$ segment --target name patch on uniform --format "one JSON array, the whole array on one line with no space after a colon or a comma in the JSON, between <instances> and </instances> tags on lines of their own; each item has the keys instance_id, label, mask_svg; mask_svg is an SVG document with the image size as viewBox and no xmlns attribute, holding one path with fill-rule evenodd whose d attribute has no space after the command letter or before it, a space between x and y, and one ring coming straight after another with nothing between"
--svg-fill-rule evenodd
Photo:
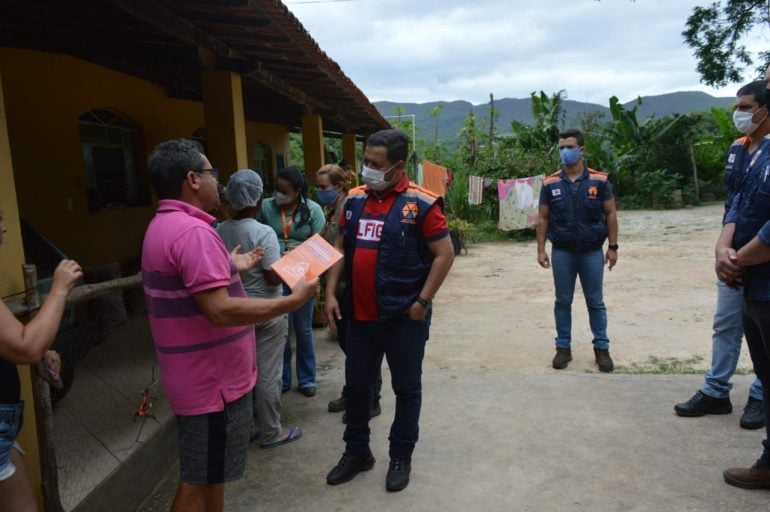
<instances>
[{"instance_id":1,"label":"name patch on uniform","mask_svg":"<svg viewBox=\"0 0 770 512\"><path fill-rule=\"evenodd\" d=\"M552 191L552 197L557 197L561 195L561 189L557 188L553 188Z\"/></svg>"},{"instance_id":2,"label":"name patch on uniform","mask_svg":"<svg viewBox=\"0 0 770 512\"><path fill-rule=\"evenodd\" d=\"M372 241L376 242L380 241L384 221L371 219L360 219L358 226L357 239L364 241Z\"/></svg>"},{"instance_id":3,"label":"name patch on uniform","mask_svg":"<svg viewBox=\"0 0 770 512\"><path fill-rule=\"evenodd\" d=\"M736 154L735 153L731 153L728 157L728 163L734 163L736 158Z\"/></svg>"}]
</instances>

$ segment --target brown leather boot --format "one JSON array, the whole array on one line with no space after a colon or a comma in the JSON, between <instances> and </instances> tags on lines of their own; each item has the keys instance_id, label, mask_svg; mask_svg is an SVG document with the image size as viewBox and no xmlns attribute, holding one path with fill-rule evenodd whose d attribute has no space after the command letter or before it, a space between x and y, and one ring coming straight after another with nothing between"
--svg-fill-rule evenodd
<instances>
[{"instance_id":1,"label":"brown leather boot","mask_svg":"<svg viewBox=\"0 0 770 512\"><path fill-rule=\"evenodd\" d=\"M563 369L567 367L569 362L572 360L571 352L571 348L556 348L556 354L553 359L552 364L553 369Z\"/></svg>"},{"instance_id":2,"label":"brown leather boot","mask_svg":"<svg viewBox=\"0 0 770 512\"><path fill-rule=\"evenodd\" d=\"M726 483L738 487L749 489L770 489L770 467L764 466L759 466L757 461L751 468L731 468L724 471L723 476Z\"/></svg>"}]
</instances>

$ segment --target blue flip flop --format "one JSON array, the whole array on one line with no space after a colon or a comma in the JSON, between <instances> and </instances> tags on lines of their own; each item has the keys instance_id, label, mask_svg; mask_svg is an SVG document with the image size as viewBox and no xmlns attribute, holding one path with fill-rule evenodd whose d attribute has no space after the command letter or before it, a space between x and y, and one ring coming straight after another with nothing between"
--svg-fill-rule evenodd
<instances>
[{"instance_id":1,"label":"blue flip flop","mask_svg":"<svg viewBox=\"0 0 770 512\"><path fill-rule=\"evenodd\" d=\"M300 439L303 435L302 431L297 427L289 427L285 429L287 431L287 435L285 438L269 443L260 445L261 449L262 448L268 449L277 447L291 442Z\"/></svg>"}]
</instances>

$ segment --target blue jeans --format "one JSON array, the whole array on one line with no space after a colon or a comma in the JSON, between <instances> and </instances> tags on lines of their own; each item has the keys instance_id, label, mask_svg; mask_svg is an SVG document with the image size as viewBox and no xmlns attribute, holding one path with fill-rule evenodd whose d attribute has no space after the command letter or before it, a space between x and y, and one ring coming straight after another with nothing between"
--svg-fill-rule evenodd
<instances>
[{"instance_id":1,"label":"blue jeans","mask_svg":"<svg viewBox=\"0 0 770 512\"><path fill-rule=\"evenodd\" d=\"M717 297L716 310L713 318L712 357L711 367L705 375L705 381L702 391L706 395L717 398L728 398L733 384L729 382L736 370L740 354L743 335L743 326L741 310L743 298L741 289L732 289L717 279ZM749 395L757 400L762 400L762 382L756 377L749 389Z\"/></svg>"},{"instance_id":2,"label":"blue jeans","mask_svg":"<svg viewBox=\"0 0 770 512\"><path fill-rule=\"evenodd\" d=\"M356 456L365 456L371 453L369 446L370 430L368 425L373 384L380 369L383 353L387 359L391 374L392 385L396 398L395 415L389 435L390 446L389 453L391 458L410 459L418 438L422 391L421 382L422 364L428 329L426 320L411 320L407 315L387 320L372 322L351 321L348 327L346 346L346 405L347 423L344 435L347 453Z\"/></svg>"},{"instance_id":3,"label":"blue jeans","mask_svg":"<svg viewBox=\"0 0 770 512\"><path fill-rule=\"evenodd\" d=\"M7 479L14 474L14 468L10 460L10 451L14 445L17 436L21 428L23 421L23 402L16 404L0 404L0 481Z\"/></svg>"},{"instance_id":4,"label":"blue jeans","mask_svg":"<svg viewBox=\"0 0 770 512\"><path fill-rule=\"evenodd\" d=\"M604 255L601 248L595 250L583 252L573 252L552 248L551 261L555 287L555 302L554 311L557 334L555 341L557 348L571 348L572 308L576 279L579 275L588 311L590 328L593 334L593 344L596 349L609 349L609 340L606 333L607 325L607 318L605 305L603 301L603 285Z\"/></svg>"},{"instance_id":5,"label":"blue jeans","mask_svg":"<svg viewBox=\"0 0 770 512\"><path fill-rule=\"evenodd\" d=\"M296 367L298 387L302 389L316 386L316 361L312 327L312 321L315 302L315 297L303 305L297 310L289 314L289 328L284 351L284 359L282 381L283 390L291 389L292 377L292 369L291 365L292 355L292 349L290 341L292 330L296 333ZM290 291L284 284L284 295L288 295Z\"/></svg>"}]
</instances>

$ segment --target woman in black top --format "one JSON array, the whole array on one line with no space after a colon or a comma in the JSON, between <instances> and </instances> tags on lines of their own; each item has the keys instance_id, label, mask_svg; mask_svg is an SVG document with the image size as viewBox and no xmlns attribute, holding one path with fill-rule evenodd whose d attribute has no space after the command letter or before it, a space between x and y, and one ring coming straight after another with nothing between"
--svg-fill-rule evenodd
<instances>
[{"instance_id":1,"label":"woman in black top","mask_svg":"<svg viewBox=\"0 0 770 512\"><path fill-rule=\"evenodd\" d=\"M4 302L0 301L0 511L20 511L37 510L34 494L18 449L14 447L16 437L21 427L23 406L20 399L20 385L17 364L36 364L43 359L58 330L68 294L82 275L82 268L74 260L63 260L55 271L51 290L41 308L33 319L25 325L15 318ZM2 210L0 210L0 246L4 240L6 232Z\"/></svg>"}]
</instances>

